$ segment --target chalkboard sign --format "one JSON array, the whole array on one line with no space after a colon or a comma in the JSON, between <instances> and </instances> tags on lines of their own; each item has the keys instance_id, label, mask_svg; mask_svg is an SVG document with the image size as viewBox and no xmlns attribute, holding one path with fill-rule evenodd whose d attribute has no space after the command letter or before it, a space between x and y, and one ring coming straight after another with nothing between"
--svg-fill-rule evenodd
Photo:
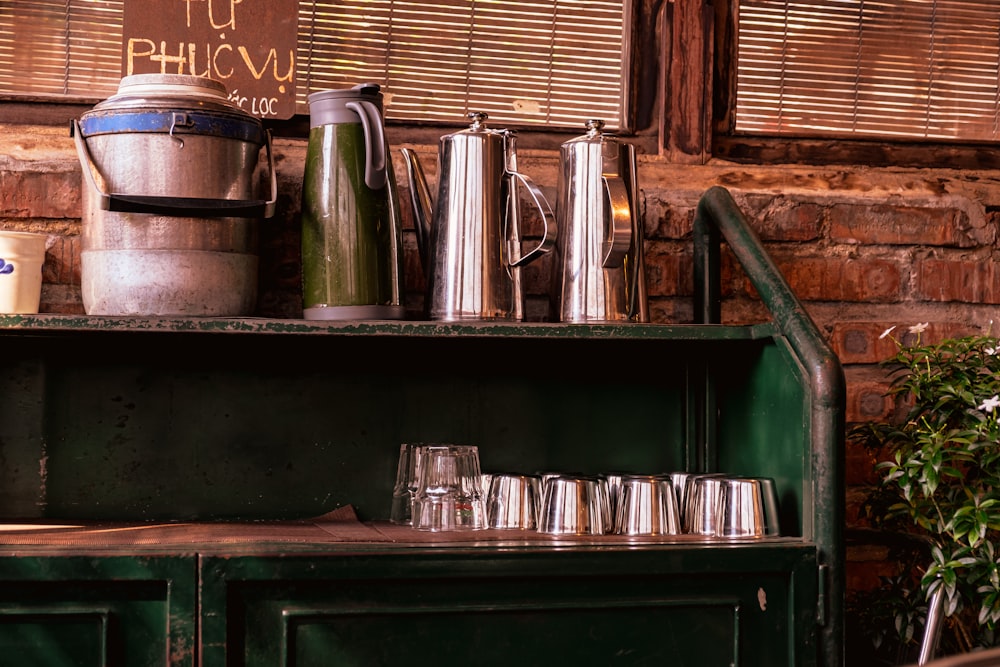
<instances>
[{"instance_id":1,"label":"chalkboard sign","mask_svg":"<svg viewBox=\"0 0 1000 667\"><path fill-rule=\"evenodd\" d=\"M123 75L151 73L182 74L208 77L226 85L231 100L247 112L261 118L288 118L295 113L296 49L298 0L127 0L124 4L123 33Z\"/></svg>"}]
</instances>

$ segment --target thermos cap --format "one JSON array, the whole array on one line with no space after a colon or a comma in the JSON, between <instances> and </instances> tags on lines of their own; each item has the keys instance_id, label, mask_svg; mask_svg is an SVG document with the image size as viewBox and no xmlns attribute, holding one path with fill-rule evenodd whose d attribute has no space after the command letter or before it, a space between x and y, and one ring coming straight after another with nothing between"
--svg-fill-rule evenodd
<instances>
[{"instance_id":1,"label":"thermos cap","mask_svg":"<svg viewBox=\"0 0 1000 667\"><path fill-rule=\"evenodd\" d=\"M342 123L357 123L361 122L356 112L346 106L352 102L365 101L375 105L381 113L382 105L382 96L379 84L365 83L346 89L336 89L319 91L309 94L307 98L310 111L310 128L329 124Z\"/></svg>"}]
</instances>

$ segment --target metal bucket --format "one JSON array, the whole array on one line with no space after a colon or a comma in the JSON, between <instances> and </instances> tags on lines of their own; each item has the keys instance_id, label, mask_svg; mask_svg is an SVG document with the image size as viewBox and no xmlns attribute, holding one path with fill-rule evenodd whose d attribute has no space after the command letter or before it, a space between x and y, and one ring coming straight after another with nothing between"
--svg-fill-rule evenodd
<instances>
[{"instance_id":1,"label":"metal bucket","mask_svg":"<svg viewBox=\"0 0 1000 667\"><path fill-rule=\"evenodd\" d=\"M169 315L224 316L252 314L257 304L258 220L273 215L277 189L269 138L259 120L229 103L224 85L206 78L178 75L139 75L122 78L117 94L82 115L72 129L83 172L81 271L82 299L87 315ZM260 148L267 145L271 193L269 201L255 199Z\"/></svg>"}]
</instances>

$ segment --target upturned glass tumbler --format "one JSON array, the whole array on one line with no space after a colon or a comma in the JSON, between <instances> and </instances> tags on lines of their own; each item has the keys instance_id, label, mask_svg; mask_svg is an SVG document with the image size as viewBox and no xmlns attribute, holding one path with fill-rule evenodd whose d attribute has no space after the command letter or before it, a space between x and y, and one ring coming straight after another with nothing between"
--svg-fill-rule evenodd
<instances>
[{"instance_id":1,"label":"upturned glass tumbler","mask_svg":"<svg viewBox=\"0 0 1000 667\"><path fill-rule=\"evenodd\" d=\"M444 446L427 446L421 451L419 464L419 479L413 501L413 528L424 531L458 531L479 530L487 528L487 518L485 497L481 487L481 472L477 447L466 445L448 445Z\"/></svg>"}]
</instances>

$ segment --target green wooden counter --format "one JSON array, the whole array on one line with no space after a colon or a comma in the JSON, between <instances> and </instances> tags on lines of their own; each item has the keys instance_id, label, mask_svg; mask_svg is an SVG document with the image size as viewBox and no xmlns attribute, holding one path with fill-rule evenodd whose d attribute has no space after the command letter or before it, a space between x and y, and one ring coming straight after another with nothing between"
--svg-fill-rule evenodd
<instances>
[{"instance_id":1,"label":"green wooden counter","mask_svg":"<svg viewBox=\"0 0 1000 667\"><path fill-rule=\"evenodd\" d=\"M433 536L386 523L320 518L314 521L237 523L43 522L0 524L0 664L41 665L304 666L570 664L815 665L817 587L815 549L789 537L727 542L683 535L670 539L604 537L560 538L507 530Z\"/></svg>"}]
</instances>

